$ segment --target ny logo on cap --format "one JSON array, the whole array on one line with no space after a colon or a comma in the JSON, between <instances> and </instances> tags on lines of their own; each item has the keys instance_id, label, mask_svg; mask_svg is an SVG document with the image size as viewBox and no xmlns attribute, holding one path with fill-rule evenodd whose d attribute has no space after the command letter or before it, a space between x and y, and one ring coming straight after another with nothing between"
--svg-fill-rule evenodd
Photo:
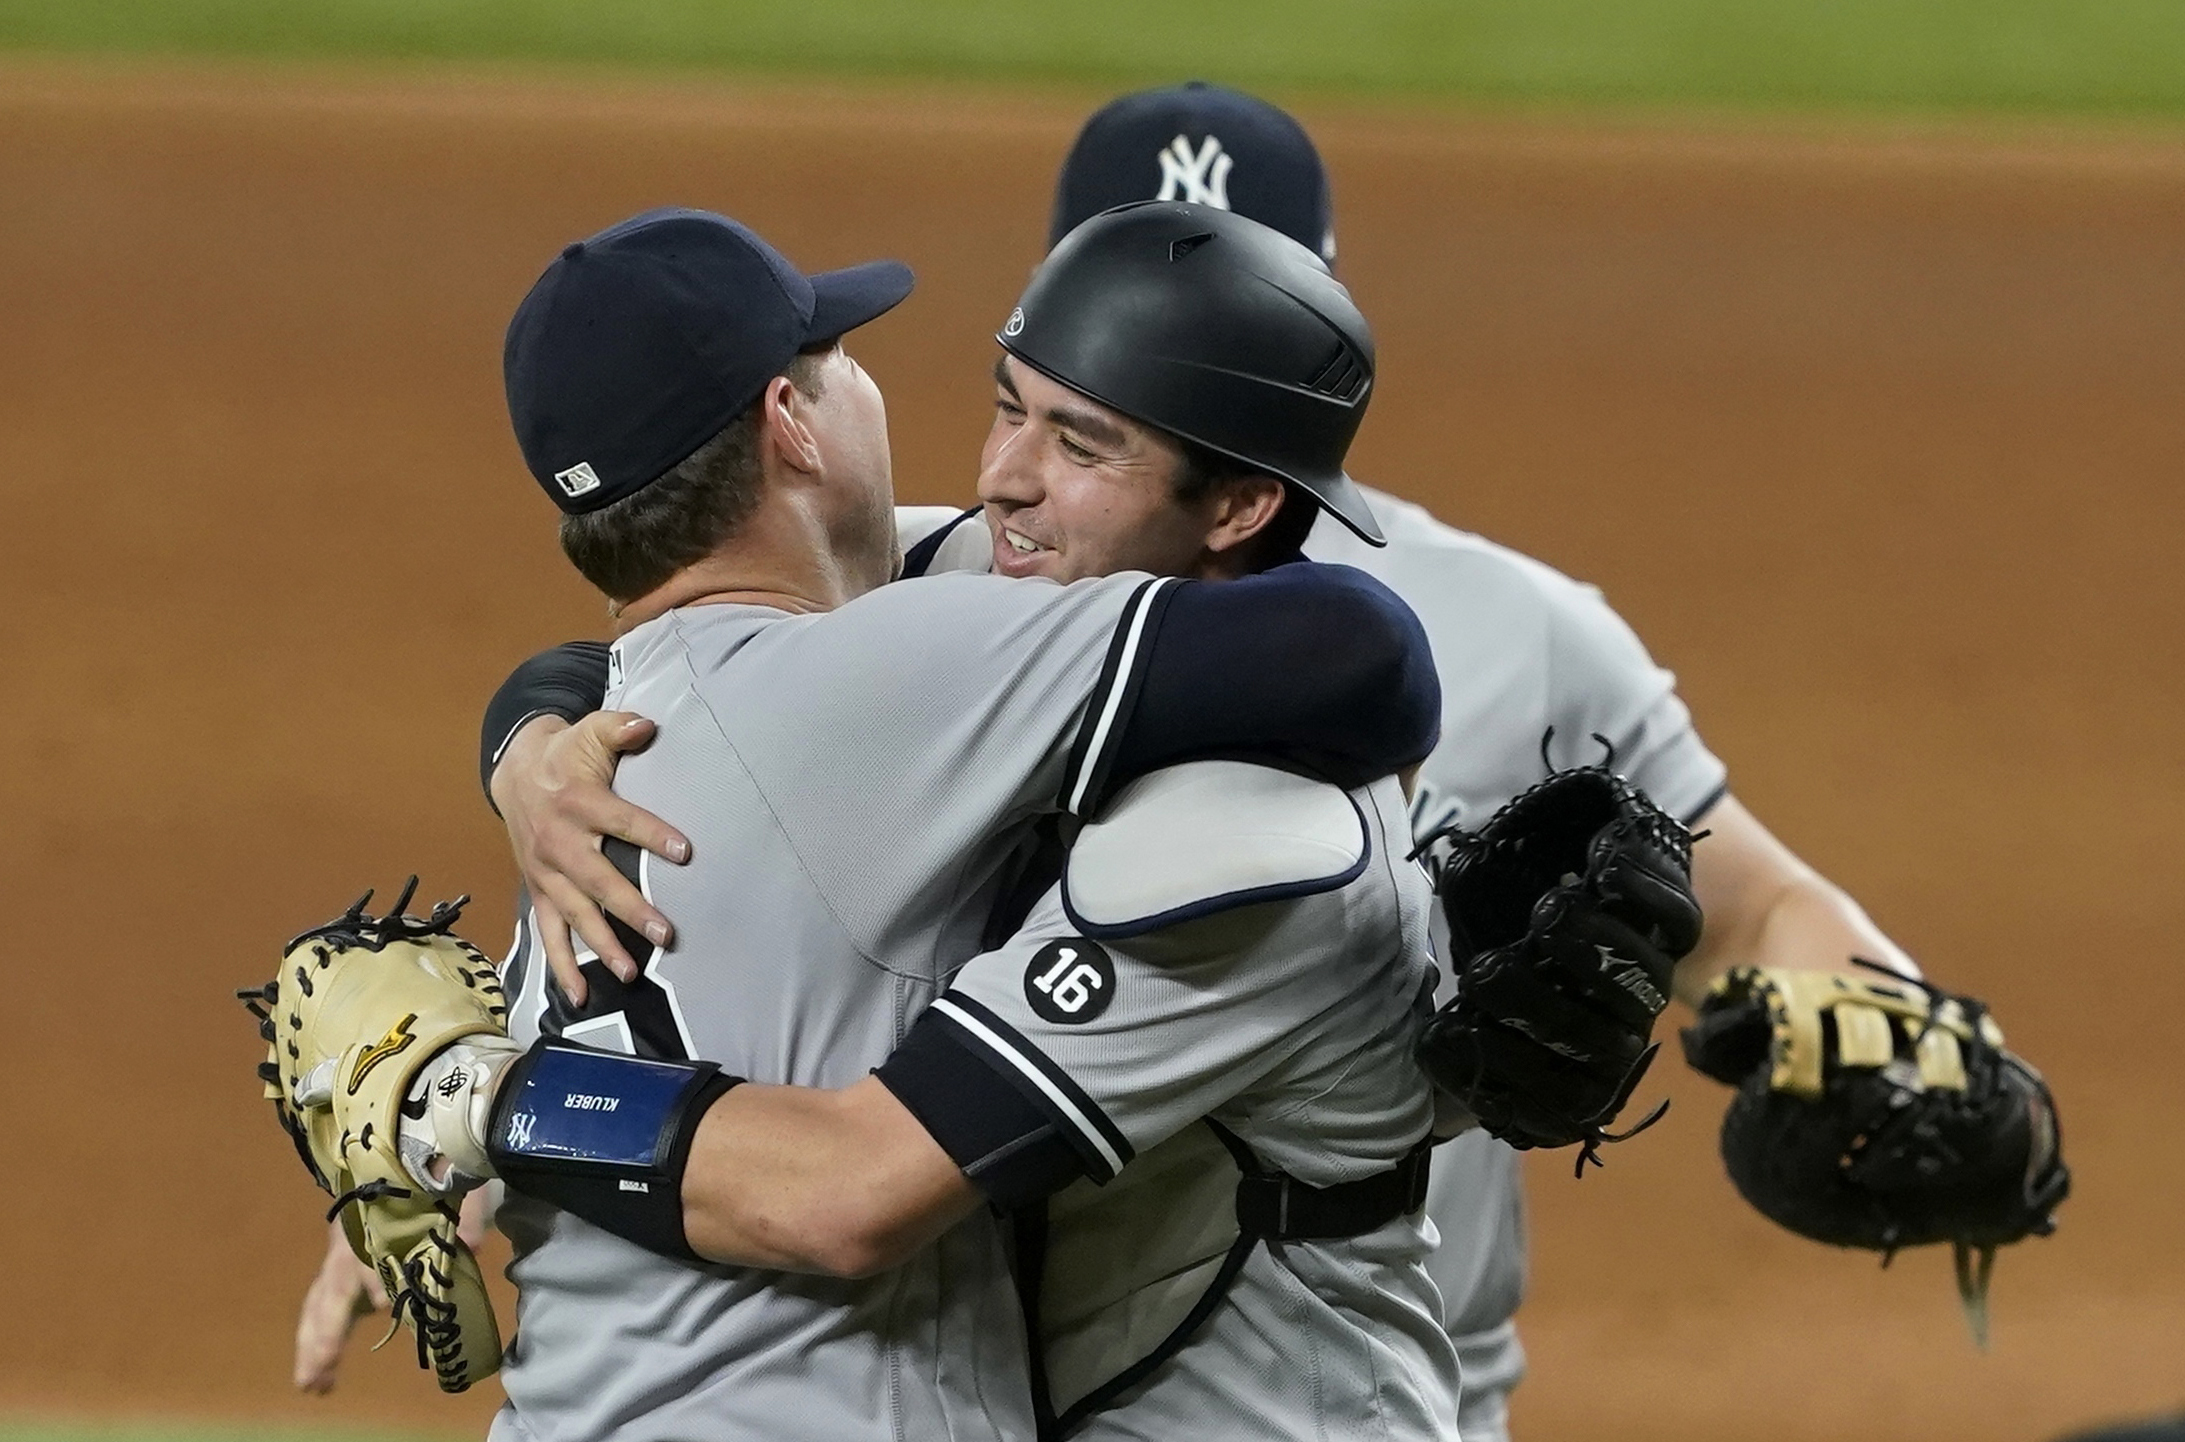
<instances>
[{"instance_id":1,"label":"ny logo on cap","mask_svg":"<svg viewBox=\"0 0 2185 1442\"><path fill-rule=\"evenodd\" d=\"M1225 210L1232 209L1226 190L1226 182L1233 165L1233 158L1225 152L1217 137L1209 134L1195 154L1186 137L1180 133L1158 155L1163 179L1156 200L1204 204Z\"/></svg>"},{"instance_id":2,"label":"ny logo on cap","mask_svg":"<svg viewBox=\"0 0 2185 1442\"><path fill-rule=\"evenodd\" d=\"M567 495L575 497L599 488L602 482L588 462L581 462L555 474L555 479Z\"/></svg>"}]
</instances>

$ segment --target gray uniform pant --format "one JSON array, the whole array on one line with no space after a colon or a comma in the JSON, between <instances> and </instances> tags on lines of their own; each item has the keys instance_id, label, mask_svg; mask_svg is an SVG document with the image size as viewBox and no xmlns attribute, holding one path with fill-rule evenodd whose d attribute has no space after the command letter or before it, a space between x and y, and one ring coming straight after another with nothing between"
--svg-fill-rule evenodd
<instances>
[{"instance_id":1,"label":"gray uniform pant","mask_svg":"<svg viewBox=\"0 0 2185 1442\"><path fill-rule=\"evenodd\" d=\"M1440 1244L1427 1265L1443 1298L1446 1324L1457 1347L1462 1371L1461 1428L1464 1442L1508 1442L1507 1397L1525 1372L1525 1359L1513 1319L1525 1289L1527 1241L1517 1153L1481 1132L1470 1132L1442 1145L1435 1151L1427 1210L1440 1232Z\"/></svg>"}]
</instances>

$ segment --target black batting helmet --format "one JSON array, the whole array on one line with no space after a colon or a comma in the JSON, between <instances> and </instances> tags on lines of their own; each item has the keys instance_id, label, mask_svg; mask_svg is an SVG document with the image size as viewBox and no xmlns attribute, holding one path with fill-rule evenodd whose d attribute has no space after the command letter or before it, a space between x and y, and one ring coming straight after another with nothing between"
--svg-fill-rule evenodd
<instances>
[{"instance_id":1,"label":"black batting helmet","mask_svg":"<svg viewBox=\"0 0 2185 1442\"><path fill-rule=\"evenodd\" d=\"M1374 349L1370 330L1345 289L1310 250L1264 225L1207 205L1154 201L1118 207L1087 220L1059 243L1040 266L997 339L1016 359L1112 409L1292 484L1371 544L1384 544L1378 525L1342 464L1373 390Z\"/></svg>"}]
</instances>

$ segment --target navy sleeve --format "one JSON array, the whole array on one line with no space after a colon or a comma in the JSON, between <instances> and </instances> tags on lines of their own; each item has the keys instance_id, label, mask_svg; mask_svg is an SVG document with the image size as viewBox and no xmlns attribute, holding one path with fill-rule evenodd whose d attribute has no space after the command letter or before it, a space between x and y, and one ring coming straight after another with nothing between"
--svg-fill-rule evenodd
<instances>
[{"instance_id":1,"label":"navy sleeve","mask_svg":"<svg viewBox=\"0 0 2185 1442\"><path fill-rule=\"evenodd\" d=\"M1083 1156L1053 1116L1053 1107L1026 1076L997 1061L992 1053L968 1043L968 1034L940 1010L922 1014L901 1043L874 1074L915 1117L992 1205L1008 1210L1038 1200L1086 1175L1104 1183L1114 1174L1094 1156ZM1062 1076L1061 1085L1076 1089Z\"/></svg>"},{"instance_id":2,"label":"navy sleeve","mask_svg":"<svg viewBox=\"0 0 2185 1442\"><path fill-rule=\"evenodd\" d=\"M542 715L554 715L572 723L600 708L607 688L608 646L601 642L576 641L539 654L521 663L489 701L482 727L480 756L481 784L487 789L489 804L492 772L510 739L523 724Z\"/></svg>"},{"instance_id":3,"label":"navy sleeve","mask_svg":"<svg viewBox=\"0 0 2185 1442\"><path fill-rule=\"evenodd\" d=\"M1137 614L1119 628L1069 767L1062 803L1072 813L1091 816L1114 790L1139 775L1187 760L1227 757L1287 764L1349 788L1423 761L1439 739L1441 688L1425 632L1414 613L1385 585L1353 567L1297 561L1236 581L1149 582Z\"/></svg>"}]
</instances>

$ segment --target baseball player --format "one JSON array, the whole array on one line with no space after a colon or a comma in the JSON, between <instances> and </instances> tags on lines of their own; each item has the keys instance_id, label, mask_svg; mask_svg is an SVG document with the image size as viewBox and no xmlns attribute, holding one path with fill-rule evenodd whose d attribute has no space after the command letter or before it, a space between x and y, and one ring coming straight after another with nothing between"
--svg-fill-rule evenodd
<instances>
[{"instance_id":1,"label":"baseball player","mask_svg":"<svg viewBox=\"0 0 2185 1442\"><path fill-rule=\"evenodd\" d=\"M1066 1285L1041 1407L1044 1434L1143 1435L1186 1427L1241 1437L1348 1435L1443 1437L1454 1427L1455 1363L1417 1264L1429 1244L1406 1213L1427 1097L1408 1056L1409 1017L1429 976L1426 917L1385 899L1417 892L1406 827L1356 838L1357 820L1403 808L1389 789L1328 808L1329 821L1354 839L1303 848L1313 874L1337 858L1318 896L1264 856L1281 817L1253 819L1296 778L1243 776L1217 765L1218 778L1164 775L1162 792L1136 793L1076 841L1062 883L1042 894L1013 942L972 962L880 1076L932 1134L895 1137L912 1155L899 1161L875 1124L850 1155L893 1183L860 1188L830 1165L838 1153L793 1111L770 1128L787 1153L736 1147L736 1175L769 1204L761 1221L691 1240L709 1258L830 1267L841 1264L821 1218L841 1219L854 1198L879 1214L854 1234L893 1239L889 1251L850 1250L861 1266L892 1264L932 1229L933 1208L961 1207L976 1194L1020 1210L1072 1175L1106 1182L1130 1153L1210 1114L1223 1124L1162 1147L1075 1211L1138 1248L1170 1247L1180 1264L1135 1287ZM1132 545L1139 558L1219 576L1292 554L1305 505L1362 518L1324 441L1285 413L1352 418L1370 387L1370 338L1312 256L1253 223L1178 204L1127 210L1093 223L1048 262L1003 331L1009 394L988 447L989 470L1068 464L1081 440L1103 450L1080 479L1119 510L1147 510ZM1247 366L1276 367L1307 380L1327 369L1330 336L1348 333L1356 371L1322 396L1255 407L1235 384ZM1260 1355L1268 1335L1300 1331L1323 1361L1318 1385L1303 1392L1270 1379ZM977 1094L996 1072L1044 1087L1014 1124ZM1168 997L1099 1023L1100 1008L1059 1002L1079 973L1099 997ZM1062 1227L1054 1276L1065 1283L1098 1252L1079 1225ZM1187 455L1144 421L1183 427L1257 463ZM620 993L620 981L592 967L590 1002L562 1035L601 1036L593 1011ZM1186 504L1175 492L1176 460L1233 473ZM1044 1162L1017 1138L1059 1129L1082 1147ZM517 1006L562 1011L533 958ZM520 720L546 699L517 684L495 709ZM1159 935L1109 913L1096 878L1136 898L1123 907ZM1196 369L1233 388L1218 406L1187 385ZM1177 1175L1227 1178L1212 1196L1177 1192ZM1209 929L1212 909L1289 898ZM936 1190L950 1159L978 1184ZM1232 1147L1250 1169L1256 1204L1240 1194ZM1035 865L1019 881L1027 899L1048 883ZM1235 1220L1258 1206L1268 1218L1238 1236ZM867 1088L864 1103L892 1114L893 1100ZM1095 973L1070 960L1080 949L1100 959ZM1183 379L1139 359L1165 356Z\"/></svg>"},{"instance_id":2,"label":"baseball player","mask_svg":"<svg viewBox=\"0 0 2185 1442\"><path fill-rule=\"evenodd\" d=\"M691 866L661 873L646 888L695 919L683 943L628 987L599 976L581 1010L548 990L531 933L519 943L517 1025L667 1062L699 1054L805 1086L842 1086L882 1059L993 917L1010 858L1056 795L1085 815L1142 772L1195 754L1269 754L1355 788L1426 752L1438 710L1422 635L1393 597L1348 569L1293 565L1217 588L1127 575L1064 589L965 576L864 594L895 567L879 395L837 347L798 355L894 304L909 287L900 267L866 267L806 281L754 236L716 217L669 211L640 217L566 250L519 310L508 347L511 408L533 472L565 511L564 549L621 608L617 689L658 698L666 725L628 783L664 810L671 795L699 835ZM1011 1397L1023 1346L986 1216L948 1225L977 1202L952 1151L953 1211L922 1213L906 1252L709 1250L854 1274L908 1256L884 1275L830 1280L693 1269L637 1250L683 1252L680 1187L620 1187L601 1197L540 1179L528 1121L494 1160L520 1193L547 1194L562 1211L512 1200L503 1224L517 1242L521 1330L495 1435L673 1436L765 1426L769 1435L1028 1435ZM1369 935L1376 971L1319 1003L1355 1006L1413 1090L1366 1087L1379 1129L1324 1152L1337 1185L1389 1175L1425 1131L1427 1102L1401 1018L1416 1018L1425 965L1418 885L1384 836L1371 893L1387 925L1372 933L1355 898L1315 925L1325 954ZM1080 1054L1074 1068L1124 1120L1075 1133L1096 1158L1054 1143L1048 1115L1010 1153L1093 1166L1266 1082L1290 1130L1263 1126L1253 1140L1286 1165L1308 1085L1321 1097L1357 1048L1312 1057L1284 1029L1229 1008L1230 1063L1127 1114L1102 1055ZM1289 459L1333 461L1296 484L1346 504L1340 461L1359 406L1324 407ZM1341 799L1361 865L1333 880L1347 887L1401 805L1385 785ZM1049 957L1016 985L1068 1013L1091 981ZM1277 366L1269 391L1296 387L1283 346L1261 326L1224 375ZM1429 1437L1453 1406L1453 1365L1432 1366L1441 1337L1411 1329L1448 1395L1394 1435ZM588 1082L583 1112L640 1114L639 1095ZM1219 265L1253 233L1287 257L1288 243L1224 215L1237 234L1197 269ZM1162 959L1237 969L1242 941ZM1354 1292L1384 1308L1395 1269L1376 1262ZM1387 1405L1386 1362L1367 1361L1362 1407ZM1374 1226L1411 1227L1414 1271L1426 1239L1385 1200ZM998 1018L1009 1007L994 985L959 1002ZM1029 921L1045 948L1072 918L1048 910ZM1159 994L1143 966L1118 1023ZM1431 1289L1418 1272L1407 1311L1431 1325ZM1248 545L1254 526L1216 527L1222 544ZM1342 293L1304 270L1292 288ZM1122 893L1086 882L1087 905ZM736 1107L789 1091L754 1087ZM1270 1166L1265 1180L1310 1201ZM882 1167L866 1187L893 1197Z\"/></svg>"},{"instance_id":3,"label":"baseball player","mask_svg":"<svg viewBox=\"0 0 2185 1442\"><path fill-rule=\"evenodd\" d=\"M1422 618L1443 680L1443 743L1420 769L1411 806L1417 834L1427 836L1453 821L1476 825L1542 774L1542 737L1552 729L1554 763L1598 760L1595 733L1611 743L1615 765L1671 813L1710 834L1694 852L1693 881L1708 918L1703 941L1676 971L1678 997L1694 1005L1731 965L1842 970L1858 955L1914 977L1918 968L1845 893L1800 860L1730 793L1724 766L1702 743L1673 682L1596 590L1502 546L1447 526L1421 508L1367 488L1366 501L1388 544L1376 549L1323 518L1306 541L1306 555L1353 564L1385 580ZM1325 171L1303 127L1276 107L1233 91L1198 83L1120 98L1087 121L1058 179L1051 241L1101 209L1154 196L1229 207L1268 224L1335 261L1335 231ZM1431 1264L1463 1363L1466 1442L1507 1436L1507 1399L1526 1365L1513 1320L1526 1282L1524 1223L1515 1152L1475 1131L1436 1149L1428 1209L1442 1238ZM647 730L633 718L599 716L565 737L534 736L495 785L528 879L560 899L610 966L627 965L601 918L601 908L641 928L666 928L668 919L598 861L591 839L602 831L663 852L676 842L674 830L574 780L582 768L601 768L612 746L639 744ZM981 505L907 548L911 565L979 565L1062 580L1093 574L1128 541L1129 521L1083 503L1067 488L981 474ZM562 743L547 770L535 771L551 739Z\"/></svg>"}]
</instances>

